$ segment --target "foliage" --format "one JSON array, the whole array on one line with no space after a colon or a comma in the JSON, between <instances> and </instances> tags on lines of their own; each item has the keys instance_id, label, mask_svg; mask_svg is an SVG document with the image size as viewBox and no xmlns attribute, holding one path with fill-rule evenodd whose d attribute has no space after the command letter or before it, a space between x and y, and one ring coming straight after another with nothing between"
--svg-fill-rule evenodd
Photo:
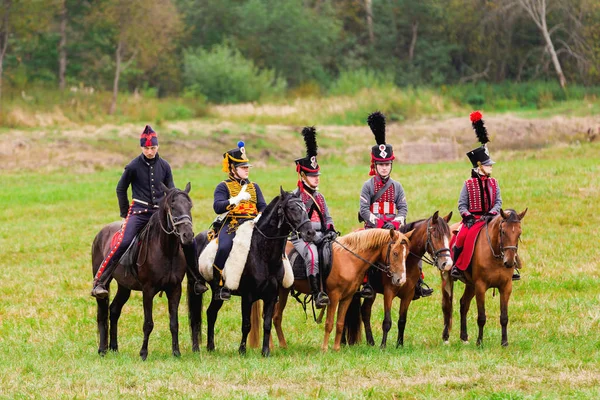
<instances>
[{"instance_id":1,"label":"foliage","mask_svg":"<svg viewBox=\"0 0 600 400\"><path fill-rule=\"evenodd\" d=\"M201 49L189 50L184 53L184 77L186 84L192 92L203 95L210 101L218 103L232 103L257 101L264 97L281 95L285 88L285 81L276 77L274 70L261 70L255 66L253 62L244 58L240 51L228 45L216 45L209 51Z\"/></svg>"}]
</instances>

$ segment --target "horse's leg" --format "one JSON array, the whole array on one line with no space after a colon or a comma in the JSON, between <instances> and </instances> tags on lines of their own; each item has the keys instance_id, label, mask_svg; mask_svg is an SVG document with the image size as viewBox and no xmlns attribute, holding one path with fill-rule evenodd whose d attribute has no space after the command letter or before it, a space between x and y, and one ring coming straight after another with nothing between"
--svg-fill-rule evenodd
<instances>
[{"instance_id":1,"label":"horse's leg","mask_svg":"<svg viewBox=\"0 0 600 400\"><path fill-rule=\"evenodd\" d=\"M189 278L188 281L187 291L188 301L188 314L192 343L192 352L199 352L199 345L201 342L202 309L203 294L196 295L193 288L194 284Z\"/></svg>"},{"instance_id":2,"label":"horse's leg","mask_svg":"<svg viewBox=\"0 0 600 400\"><path fill-rule=\"evenodd\" d=\"M283 313L286 306L290 291L291 290L280 287L279 292L279 300L276 304L274 309L273 322L278 337L279 343L280 348L287 348L287 342L286 342L282 328L282 323Z\"/></svg>"},{"instance_id":3,"label":"horse's leg","mask_svg":"<svg viewBox=\"0 0 600 400\"><path fill-rule=\"evenodd\" d=\"M341 339L344 328L345 322L346 313L350 304L352 300L352 295L350 298L340 302L339 301L336 325L336 332L333 349L335 351L339 351L341 347Z\"/></svg>"},{"instance_id":4,"label":"horse's leg","mask_svg":"<svg viewBox=\"0 0 600 400\"><path fill-rule=\"evenodd\" d=\"M479 332L477 342L478 346L482 345L483 336L483 332L486 321L485 304L485 296L486 288L483 283L475 285L475 291L478 313L477 321L479 329Z\"/></svg>"},{"instance_id":5,"label":"horse's leg","mask_svg":"<svg viewBox=\"0 0 600 400\"><path fill-rule=\"evenodd\" d=\"M180 354L178 335L179 331L178 314L178 309L180 302L182 291L182 287L180 283L171 288L165 291L168 299L168 305L170 325L170 330L172 338L172 354L176 357L180 357L181 353Z\"/></svg>"},{"instance_id":6,"label":"horse's leg","mask_svg":"<svg viewBox=\"0 0 600 400\"><path fill-rule=\"evenodd\" d=\"M333 324L335 316L335 312L337 311L340 295L338 290L332 289L329 294L330 303L327 307L327 315L325 325L325 330L324 339L322 345L322 351L326 352L328 349L328 344L330 335L333 328Z\"/></svg>"},{"instance_id":7,"label":"horse's leg","mask_svg":"<svg viewBox=\"0 0 600 400\"><path fill-rule=\"evenodd\" d=\"M449 336L452 326L453 300L453 283L452 279L448 278L445 281L442 275L442 308L444 319L444 328L442 338L447 345L449 341ZM450 293L448 293L446 289L448 289Z\"/></svg>"},{"instance_id":8,"label":"horse's leg","mask_svg":"<svg viewBox=\"0 0 600 400\"><path fill-rule=\"evenodd\" d=\"M110 350L117 352L118 350L118 321L120 317L123 307L128 300L131 294L131 290L121 285L118 285L118 289L116 294L110 306Z\"/></svg>"},{"instance_id":9,"label":"horse's leg","mask_svg":"<svg viewBox=\"0 0 600 400\"><path fill-rule=\"evenodd\" d=\"M263 318L264 318L263 323L263 340L262 355L267 358L270 354L270 350L269 346L270 342L272 325L273 315L277 297L270 299L264 299Z\"/></svg>"},{"instance_id":10,"label":"horse's leg","mask_svg":"<svg viewBox=\"0 0 600 400\"><path fill-rule=\"evenodd\" d=\"M413 298L414 294L401 298L400 304L398 324L398 330L397 347L403 346L404 342L404 335L407 319L408 309L411 302Z\"/></svg>"},{"instance_id":11,"label":"horse's leg","mask_svg":"<svg viewBox=\"0 0 600 400\"><path fill-rule=\"evenodd\" d=\"M145 361L147 357L148 353L148 345L149 337L153 329L154 325L152 314L153 308L153 299L156 293L152 288L148 289L144 288L143 293L144 320L143 328L144 336L143 344L140 353L141 358Z\"/></svg>"},{"instance_id":12,"label":"horse's leg","mask_svg":"<svg viewBox=\"0 0 600 400\"><path fill-rule=\"evenodd\" d=\"M461 326L461 330L460 337L463 342L468 342L467 323L467 314L469 310L471 301L475 294L475 288L473 284L466 284L465 289L463 295L460 300L460 308Z\"/></svg>"},{"instance_id":13,"label":"horse's leg","mask_svg":"<svg viewBox=\"0 0 600 400\"><path fill-rule=\"evenodd\" d=\"M109 298L99 299L97 297L97 325L99 337L99 341L98 354L105 355L107 351L108 341L108 330L109 308Z\"/></svg>"},{"instance_id":14,"label":"horse's leg","mask_svg":"<svg viewBox=\"0 0 600 400\"><path fill-rule=\"evenodd\" d=\"M223 304L223 300L216 300L213 298L207 310L207 350L212 352L215 348L214 339L214 328L217 318L218 313Z\"/></svg>"},{"instance_id":15,"label":"horse's leg","mask_svg":"<svg viewBox=\"0 0 600 400\"><path fill-rule=\"evenodd\" d=\"M512 281L508 281L510 282L500 291L500 322L502 329L502 333L501 346L508 346L507 331L508 319L508 305L509 301L512 291Z\"/></svg>"},{"instance_id":16,"label":"horse's leg","mask_svg":"<svg viewBox=\"0 0 600 400\"><path fill-rule=\"evenodd\" d=\"M368 345L373 346L375 344L372 331L371 321L372 309L376 297L376 293L371 299L364 299L361 308L361 316L364 324L366 340Z\"/></svg>"},{"instance_id":17,"label":"horse's leg","mask_svg":"<svg viewBox=\"0 0 600 400\"><path fill-rule=\"evenodd\" d=\"M387 339L388 333L391 328L392 321L391 320L391 312L392 302L395 296L395 292L391 286L392 285L384 285L384 319L382 323L382 331L383 329L382 341L380 347L381 349L385 349L387 343Z\"/></svg>"},{"instance_id":18,"label":"horse's leg","mask_svg":"<svg viewBox=\"0 0 600 400\"><path fill-rule=\"evenodd\" d=\"M241 342L239 348L239 352L242 356L246 354L246 346L247 338L251 328L251 311L253 302L251 296L247 294L242 296L241 308L242 318L242 337Z\"/></svg>"}]
</instances>

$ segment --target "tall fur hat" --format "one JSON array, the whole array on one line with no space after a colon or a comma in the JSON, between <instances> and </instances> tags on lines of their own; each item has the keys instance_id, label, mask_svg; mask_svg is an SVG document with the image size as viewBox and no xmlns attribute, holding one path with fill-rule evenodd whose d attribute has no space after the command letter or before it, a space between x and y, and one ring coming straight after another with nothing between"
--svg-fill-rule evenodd
<instances>
[{"instance_id":1,"label":"tall fur hat","mask_svg":"<svg viewBox=\"0 0 600 400\"><path fill-rule=\"evenodd\" d=\"M466 153L474 168L476 168L480 165L492 165L496 163L490 158L489 151L486 144L490 142L487 130L482 119L482 115L480 111L475 111L470 114L470 119L477 138L481 145L481 146Z\"/></svg>"},{"instance_id":2,"label":"tall fur hat","mask_svg":"<svg viewBox=\"0 0 600 400\"><path fill-rule=\"evenodd\" d=\"M367 122L375 138L377 144L371 148L371 169L370 174L371 176L375 175L375 163L385 163L392 162L395 158L392 145L386 143L386 124L385 117L381 112L377 111L368 116Z\"/></svg>"}]
</instances>

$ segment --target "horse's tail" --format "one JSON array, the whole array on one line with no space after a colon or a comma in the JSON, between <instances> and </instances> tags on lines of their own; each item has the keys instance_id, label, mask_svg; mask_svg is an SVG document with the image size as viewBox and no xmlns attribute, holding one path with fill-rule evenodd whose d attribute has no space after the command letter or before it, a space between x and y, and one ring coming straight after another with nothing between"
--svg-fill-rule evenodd
<instances>
[{"instance_id":1,"label":"horse's tail","mask_svg":"<svg viewBox=\"0 0 600 400\"><path fill-rule=\"evenodd\" d=\"M348 345L352 345L360 343L362 339L361 334L362 317L361 316L361 300L360 296L355 294L353 297L351 302L346 313L345 322L345 329L347 337L347 341Z\"/></svg>"},{"instance_id":2,"label":"horse's tail","mask_svg":"<svg viewBox=\"0 0 600 400\"><path fill-rule=\"evenodd\" d=\"M189 272L186 272L187 276L187 292L188 314L190 326L192 343L192 349L195 353L199 351L199 347L202 342L202 333L201 329L202 323L202 310L203 294L197 295L194 291L194 279Z\"/></svg>"},{"instance_id":3,"label":"horse's tail","mask_svg":"<svg viewBox=\"0 0 600 400\"><path fill-rule=\"evenodd\" d=\"M251 310L251 318L250 316L251 324L251 329L249 333L248 341L250 348L260 348L260 331L262 311L261 302L258 300L253 303Z\"/></svg>"}]
</instances>

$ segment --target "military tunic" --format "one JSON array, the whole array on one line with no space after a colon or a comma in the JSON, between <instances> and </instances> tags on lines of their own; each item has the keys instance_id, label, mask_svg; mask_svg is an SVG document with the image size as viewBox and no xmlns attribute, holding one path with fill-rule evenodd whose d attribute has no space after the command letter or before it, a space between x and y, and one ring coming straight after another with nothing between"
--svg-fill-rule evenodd
<instances>
[{"instance_id":1,"label":"military tunic","mask_svg":"<svg viewBox=\"0 0 600 400\"><path fill-rule=\"evenodd\" d=\"M267 205L265 201L261 190L258 184L245 180L228 179L218 184L214 192L213 210L218 214L222 214L227 213L226 218L222 221L222 225L218 227L218 249L215 257L214 264L219 270L222 270L228 257L233 245L233 240L240 225L245 222L256 217L259 213L263 212ZM229 199L236 196L241 192L243 185L247 185L246 190L252 197L248 200L244 200L236 205L229 203Z\"/></svg>"},{"instance_id":2,"label":"military tunic","mask_svg":"<svg viewBox=\"0 0 600 400\"><path fill-rule=\"evenodd\" d=\"M304 187L301 191L299 187L293 192L297 195L299 195L307 209L308 216L311 222L311 226L316 232L314 240L317 242L322 239L327 230L334 230L334 222L329 212L324 196L319 191L313 191L308 188ZM306 269L308 275L315 275L319 273L319 259L317 246L313 243L306 242L301 238L297 236L292 236L291 241L295 248L302 257L305 263Z\"/></svg>"},{"instance_id":3,"label":"military tunic","mask_svg":"<svg viewBox=\"0 0 600 400\"><path fill-rule=\"evenodd\" d=\"M382 228L386 222L392 223L396 230L405 223L408 210L405 194L402 185L391 178L392 183L382 195L377 199L373 199L376 193L384 186L387 181L382 180L380 176L374 176L365 182L362 188L360 199L360 209L359 213L365 224L365 228Z\"/></svg>"}]
</instances>

